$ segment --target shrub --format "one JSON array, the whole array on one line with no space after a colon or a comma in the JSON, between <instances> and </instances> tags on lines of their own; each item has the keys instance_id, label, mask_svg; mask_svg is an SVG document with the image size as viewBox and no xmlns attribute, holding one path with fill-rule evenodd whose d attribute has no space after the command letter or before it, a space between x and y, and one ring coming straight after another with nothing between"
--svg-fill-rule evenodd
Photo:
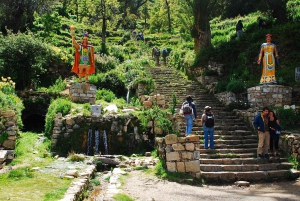
<instances>
[{"instance_id":1,"label":"shrub","mask_svg":"<svg viewBox=\"0 0 300 201\"><path fill-rule=\"evenodd\" d=\"M69 73L70 69L69 58L65 52L59 50L59 48L54 48L42 42L38 39L31 33L24 34L22 33L15 34L9 33L8 36L0 36L0 41L1 45L0 50L0 58L3 60L0 63L0 74L4 76L10 76L16 83L16 88L21 90L26 88L33 84L38 88L38 86L42 86L48 84L57 78L56 71L62 71L67 68Z\"/></svg>"},{"instance_id":2,"label":"shrub","mask_svg":"<svg viewBox=\"0 0 300 201\"><path fill-rule=\"evenodd\" d=\"M45 136L50 139L51 139L53 127L54 127L54 121L56 114L60 112L63 116L69 113L69 112L71 108L71 102L68 100L60 98L56 99L57 100L52 101L48 109L48 111L46 115L45 132Z\"/></svg>"},{"instance_id":3,"label":"shrub","mask_svg":"<svg viewBox=\"0 0 300 201\"><path fill-rule=\"evenodd\" d=\"M9 95L5 94L0 90L0 112L6 110L14 110L16 114L17 123L19 128L22 128L23 126L22 120L21 117L21 113L24 108L24 106L22 100L18 97L16 95L10 94Z\"/></svg>"},{"instance_id":4,"label":"shrub","mask_svg":"<svg viewBox=\"0 0 300 201\"><path fill-rule=\"evenodd\" d=\"M278 115L280 119L280 123L283 127L283 128L287 129L288 128L292 128L297 127L297 123L298 123L300 119L300 115L299 110L296 114L296 111L292 109L288 109L280 108L278 110Z\"/></svg>"},{"instance_id":5,"label":"shrub","mask_svg":"<svg viewBox=\"0 0 300 201\"><path fill-rule=\"evenodd\" d=\"M116 97L114 93L112 91L103 89L101 90L97 90L96 95L96 100L100 100L102 99L106 101L107 102L112 102Z\"/></svg>"},{"instance_id":6,"label":"shrub","mask_svg":"<svg viewBox=\"0 0 300 201\"><path fill-rule=\"evenodd\" d=\"M231 91L231 92L239 94L239 93L243 93L245 91L244 84L242 81L238 80L233 80L229 82L226 88L228 90L226 91Z\"/></svg>"},{"instance_id":7,"label":"shrub","mask_svg":"<svg viewBox=\"0 0 300 201\"><path fill-rule=\"evenodd\" d=\"M116 57L112 56L109 56L105 54L101 54L100 56L96 57L95 64L97 72L99 72L103 73L107 72L116 68L119 63L119 61Z\"/></svg>"}]
</instances>

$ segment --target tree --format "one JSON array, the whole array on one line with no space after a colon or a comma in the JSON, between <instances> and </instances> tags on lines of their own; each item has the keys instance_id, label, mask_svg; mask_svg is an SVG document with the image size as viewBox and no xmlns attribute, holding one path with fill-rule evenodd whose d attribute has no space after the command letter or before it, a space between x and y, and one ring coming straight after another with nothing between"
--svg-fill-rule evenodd
<instances>
[{"instance_id":1,"label":"tree","mask_svg":"<svg viewBox=\"0 0 300 201\"><path fill-rule=\"evenodd\" d=\"M26 31L26 28L31 27L34 20L34 12L47 12L49 9L51 4L49 0L0 0L0 17L1 31L6 34L6 29L14 30L13 31L15 34L19 31Z\"/></svg>"},{"instance_id":2,"label":"tree","mask_svg":"<svg viewBox=\"0 0 300 201\"><path fill-rule=\"evenodd\" d=\"M194 10L192 10L194 19L194 23L191 28L191 34L194 39L194 49L197 53L199 51L204 47L206 47L211 45L211 37L209 20L210 2L209 0L186 0L187 4Z\"/></svg>"}]
</instances>

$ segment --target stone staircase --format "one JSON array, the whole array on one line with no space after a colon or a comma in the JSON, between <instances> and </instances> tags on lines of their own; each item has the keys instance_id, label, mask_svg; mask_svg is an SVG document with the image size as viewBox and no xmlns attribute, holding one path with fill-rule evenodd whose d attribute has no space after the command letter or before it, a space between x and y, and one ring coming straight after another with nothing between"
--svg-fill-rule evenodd
<instances>
[{"instance_id":1,"label":"stone staircase","mask_svg":"<svg viewBox=\"0 0 300 201\"><path fill-rule=\"evenodd\" d=\"M192 95L197 108L198 118L201 117L204 107L208 105L211 106L215 117L215 131L214 133L215 149L204 149L203 142L203 134L201 122L195 122L193 127L192 134L196 135L200 135L201 142L200 151L200 163L201 177L207 181L220 182L232 182L240 180L253 181L257 182L262 181L278 180L287 179L298 175L291 172L292 164L287 162L287 158L269 159L257 159L256 154L258 139L257 134L252 132L250 128L232 111L226 111L222 104L199 83L195 81L188 80L179 72L172 68L162 67L153 67L150 69L156 84L156 93L161 94L166 96L166 105L169 106L172 104L172 94L176 94L178 102L176 107L178 112L182 103L185 99L186 95ZM181 135L185 136L185 121L182 115L176 114L176 118L175 126Z\"/></svg>"}]
</instances>

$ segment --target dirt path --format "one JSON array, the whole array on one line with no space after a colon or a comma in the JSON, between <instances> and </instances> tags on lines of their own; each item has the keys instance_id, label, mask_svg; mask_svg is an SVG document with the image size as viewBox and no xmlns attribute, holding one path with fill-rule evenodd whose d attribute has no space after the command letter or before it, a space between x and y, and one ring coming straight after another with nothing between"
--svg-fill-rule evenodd
<instances>
[{"instance_id":1,"label":"dirt path","mask_svg":"<svg viewBox=\"0 0 300 201\"><path fill-rule=\"evenodd\" d=\"M169 200L176 201L197 201L201 200L214 201L222 201L226 200L231 201L241 201L239 200L248 201L296 201L300 200L300 178L296 181L289 181L258 184L251 184L250 187L238 187L234 185L224 186L215 186L211 185L195 186L162 180L154 176L138 171L129 172L130 176L126 180L122 188L124 192L137 201L165 201Z\"/></svg>"}]
</instances>

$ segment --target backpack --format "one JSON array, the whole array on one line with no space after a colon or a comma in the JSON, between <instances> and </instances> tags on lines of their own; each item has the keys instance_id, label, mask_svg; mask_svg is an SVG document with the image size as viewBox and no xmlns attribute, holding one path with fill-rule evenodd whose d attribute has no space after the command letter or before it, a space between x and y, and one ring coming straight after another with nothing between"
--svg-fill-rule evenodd
<instances>
[{"instance_id":1,"label":"backpack","mask_svg":"<svg viewBox=\"0 0 300 201\"><path fill-rule=\"evenodd\" d=\"M205 126L210 128L214 126L214 118L212 114L208 113L206 113L206 115Z\"/></svg>"},{"instance_id":2,"label":"backpack","mask_svg":"<svg viewBox=\"0 0 300 201\"><path fill-rule=\"evenodd\" d=\"M157 56L160 56L160 50L158 48L155 52L156 57Z\"/></svg>"},{"instance_id":3,"label":"backpack","mask_svg":"<svg viewBox=\"0 0 300 201\"><path fill-rule=\"evenodd\" d=\"M168 56L168 51L165 49L162 50L162 54L164 57Z\"/></svg>"},{"instance_id":4,"label":"backpack","mask_svg":"<svg viewBox=\"0 0 300 201\"><path fill-rule=\"evenodd\" d=\"M192 112L192 108L189 103L185 103L183 106L183 114L191 114Z\"/></svg>"}]
</instances>

